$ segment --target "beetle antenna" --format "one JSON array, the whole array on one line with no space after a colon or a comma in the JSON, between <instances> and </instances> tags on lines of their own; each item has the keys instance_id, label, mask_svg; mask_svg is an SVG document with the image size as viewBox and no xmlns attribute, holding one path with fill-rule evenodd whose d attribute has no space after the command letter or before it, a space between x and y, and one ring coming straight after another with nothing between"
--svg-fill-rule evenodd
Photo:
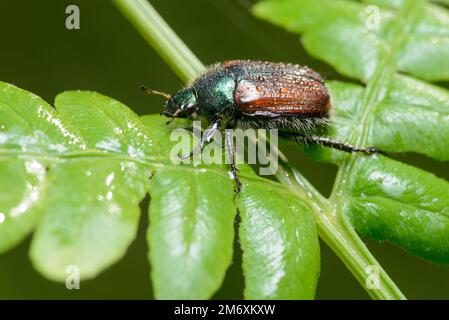
<instances>
[{"instance_id":1,"label":"beetle antenna","mask_svg":"<svg viewBox=\"0 0 449 320\"><path fill-rule=\"evenodd\" d=\"M145 92L149 94L158 95L162 96L167 100L171 98L171 95L163 92L158 91L148 88L145 86L141 85L141 89Z\"/></svg>"}]
</instances>

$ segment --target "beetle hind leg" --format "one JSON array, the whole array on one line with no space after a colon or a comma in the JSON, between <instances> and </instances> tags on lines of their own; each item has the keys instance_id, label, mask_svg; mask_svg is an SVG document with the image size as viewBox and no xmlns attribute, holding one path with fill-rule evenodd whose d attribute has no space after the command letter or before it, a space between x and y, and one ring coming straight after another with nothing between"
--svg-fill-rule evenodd
<instances>
[{"instance_id":1,"label":"beetle hind leg","mask_svg":"<svg viewBox=\"0 0 449 320\"><path fill-rule=\"evenodd\" d=\"M370 147L362 148L346 143L338 141L333 140L325 137L313 136L305 136L305 143L313 143L318 144L329 147L335 149L350 153L355 152L359 152L364 153L368 155L378 153L384 154L385 152L375 147Z\"/></svg>"},{"instance_id":2,"label":"beetle hind leg","mask_svg":"<svg viewBox=\"0 0 449 320\"><path fill-rule=\"evenodd\" d=\"M360 152L368 155L377 153L381 154L385 154L385 152L375 147L369 147L363 148L359 147L346 143L338 141L325 137L310 135L304 135L293 133L288 133L280 132L279 136L287 139L304 143L314 144L318 144L338 150L350 153L355 152Z\"/></svg>"}]
</instances>

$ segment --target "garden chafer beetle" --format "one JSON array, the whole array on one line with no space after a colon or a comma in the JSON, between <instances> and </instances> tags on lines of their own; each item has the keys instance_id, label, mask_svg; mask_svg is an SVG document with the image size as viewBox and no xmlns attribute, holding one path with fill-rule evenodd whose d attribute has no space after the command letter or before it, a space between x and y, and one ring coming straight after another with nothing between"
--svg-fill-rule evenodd
<instances>
[{"instance_id":1,"label":"garden chafer beetle","mask_svg":"<svg viewBox=\"0 0 449 320\"><path fill-rule=\"evenodd\" d=\"M189 85L172 96L143 87L149 93L163 95L167 100L161 114L173 118L193 118L200 117L208 119L209 125L197 146L188 154L181 156L183 158L191 157L197 150L201 151L206 144L210 141L216 131L225 128L257 128L278 129L278 135L283 138L303 143L318 144L348 152L362 152L368 154L380 152L376 147L361 148L342 142L332 140L324 135L329 122L330 96L323 79L318 73L307 67L291 64L244 60L231 60L213 65L205 72L192 81ZM233 145L227 152L231 152L231 169L236 182L238 192L241 185L237 175Z\"/></svg>"}]
</instances>

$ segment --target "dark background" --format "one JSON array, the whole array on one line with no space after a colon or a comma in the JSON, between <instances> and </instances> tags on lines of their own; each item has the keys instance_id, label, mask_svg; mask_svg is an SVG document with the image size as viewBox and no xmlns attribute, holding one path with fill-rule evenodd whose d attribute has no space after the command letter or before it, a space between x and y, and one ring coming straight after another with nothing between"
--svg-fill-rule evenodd
<instances>
[{"instance_id":1,"label":"dark background","mask_svg":"<svg viewBox=\"0 0 449 320\"><path fill-rule=\"evenodd\" d=\"M51 103L58 92L70 89L85 89L97 91L120 100L140 114L159 113L162 103L160 98L144 95L139 89L140 84L172 93L182 86L182 82L146 43L109 0L40 0L0 0L0 81L8 82L35 93ZM228 59L243 58L290 62L309 65L330 79L343 79L329 66L307 55L296 36L254 18L249 12L252 0L152 0L154 6L203 63L207 64ZM29 239L16 248L0 256L0 299L61 298L67 299L98 298L148 299L152 297L145 239L147 220L146 212L143 212L138 237L122 260L93 280L81 283L81 290L69 291L64 285L47 280L34 271L27 256ZM436 265L420 260L389 244L379 244L368 241L368 246L408 298L428 299L432 298L449 299L449 267ZM344 266L325 244L321 242L322 258L322 271L317 294L318 299L368 299L367 295ZM286 151L292 162L324 195L330 192L336 170L334 166L314 163L291 146ZM222 287L214 298L241 299L243 286L240 265L239 253L237 246L235 258ZM415 155L400 155L399 159L428 170L448 180L449 172L446 164ZM81 14L81 30L67 30L65 26L65 7L71 4L78 4ZM146 207L148 199L141 206Z\"/></svg>"}]
</instances>

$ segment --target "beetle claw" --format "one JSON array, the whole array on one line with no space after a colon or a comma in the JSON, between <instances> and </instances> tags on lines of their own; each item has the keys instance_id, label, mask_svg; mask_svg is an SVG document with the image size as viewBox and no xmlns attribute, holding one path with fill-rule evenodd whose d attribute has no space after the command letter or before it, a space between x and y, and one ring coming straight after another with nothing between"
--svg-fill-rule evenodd
<instances>
[{"instance_id":1,"label":"beetle claw","mask_svg":"<svg viewBox=\"0 0 449 320\"><path fill-rule=\"evenodd\" d=\"M190 158L194 155L194 151L192 151L187 154L182 154L184 155L178 154L178 156L179 158L183 160Z\"/></svg>"},{"instance_id":2,"label":"beetle claw","mask_svg":"<svg viewBox=\"0 0 449 320\"><path fill-rule=\"evenodd\" d=\"M386 152L382 150L375 147L369 147L362 150L368 155L375 154L379 154L386 155Z\"/></svg>"},{"instance_id":3,"label":"beetle claw","mask_svg":"<svg viewBox=\"0 0 449 320\"><path fill-rule=\"evenodd\" d=\"M235 191L234 199L240 194L242 185L238 177L236 175L235 180L235 184L234 193Z\"/></svg>"}]
</instances>

